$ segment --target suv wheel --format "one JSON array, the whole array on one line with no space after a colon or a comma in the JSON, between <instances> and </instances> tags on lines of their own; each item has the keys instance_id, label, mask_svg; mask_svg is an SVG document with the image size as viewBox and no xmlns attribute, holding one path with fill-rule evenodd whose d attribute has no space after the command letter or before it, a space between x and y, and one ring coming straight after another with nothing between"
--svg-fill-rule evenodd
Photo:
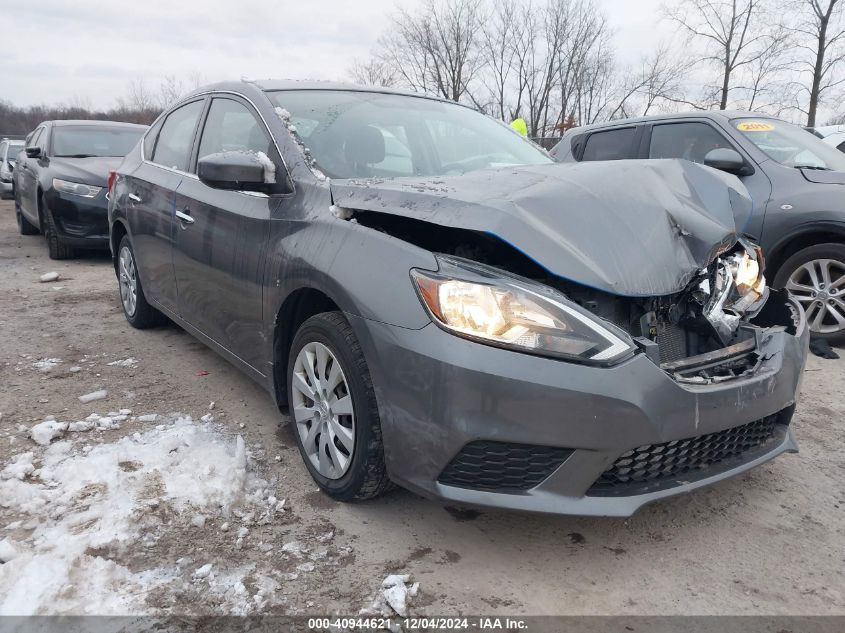
<instances>
[{"instance_id":1,"label":"suv wheel","mask_svg":"<svg viewBox=\"0 0 845 633\"><path fill-rule=\"evenodd\" d=\"M15 207L15 215L20 235L37 235L39 232L38 228L27 220L27 218L23 215L19 205L16 202Z\"/></svg>"},{"instance_id":2,"label":"suv wheel","mask_svg":"<svg viewBox=\"0 0 845 633\"><path fill-rule=\"evenodd\" d=\"M134 253L128 236L124 236L119 244L116 271L118 279L121 301L125 317L131 326L138 329L145 329L163 324L167 321L166 317L147 302L137 271Z\"/></svg>"},{"instance_id":3,"label":"suv wheel","mask_svg":"<svg viewBox=\"0 0 845 633\"><path fill-rule=\"evenodd\" d=\"M828 243L808 247L792 255L779 269L775 279L774 287L785 287L803 305L806 314L807 322L814 337L824 339L833 344L845 343L845 244Z\"/></svg>"},{"instance_id":4,"label":"suv wheel","mask_svg":"<svg viewBox=\"0 0 845 633\"><path fill-rule=\"evenodd\" d=\"M294 338L287 371L288 399L297 443L304 461L312 477L323 491L334 498L343 501L363 500L378 496L391 487L386 471L378 409L370 375L362 351L349 323L340 311L317 314L305 321Z\"/></svg>"}]
</instances>

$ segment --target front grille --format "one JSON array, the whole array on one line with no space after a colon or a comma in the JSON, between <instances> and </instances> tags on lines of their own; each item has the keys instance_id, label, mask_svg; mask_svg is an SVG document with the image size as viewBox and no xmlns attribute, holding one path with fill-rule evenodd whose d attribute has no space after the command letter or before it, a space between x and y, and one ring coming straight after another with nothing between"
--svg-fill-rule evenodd
<instances>
[{"instance_id":1,"label":"front grille","mask_svg":"<svg viewBox=\"0 0 845 633\"><path fill-rule=\"evenodd\" d=\"M639 447L620 456L599 478L588 491L587 495L602 496L642 492L646 490L663 488L667 484L678 485L685 474L695 475L694 471L700 471L733 459L782 439L786 426L781 419L781 413L777 413L748 424L692 438Z\"/></svg>"},{"instance_id":2,"label":"front grille","mask_svg":"<svg viewBox=\"0 0 845 633\"><path fill-rule=\"evenodd\" d=\"M489 491L513 492L527 490L539 484L557 469L571 454L572 450L559 448L487 441L474 441L466 445L442 472L438 480L441 484L458 487Z\"/></svg>"}]
</instances>

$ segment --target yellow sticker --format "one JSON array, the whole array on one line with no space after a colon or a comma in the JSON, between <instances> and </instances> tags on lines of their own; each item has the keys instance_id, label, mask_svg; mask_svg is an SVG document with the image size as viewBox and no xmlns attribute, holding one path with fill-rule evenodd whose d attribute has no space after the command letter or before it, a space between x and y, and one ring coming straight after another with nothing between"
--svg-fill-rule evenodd
<instances>
[{"instance_id":1,"label":"yellow sticker","mask_svg":"<svg viewBox=\"0 0 845 633\"><path fill-rule=\"evenodd\" d=\"M775 129L774 125L766 122L758 121L745 121L737 124L737 129L743 132L764 132L771 131Z\"/></svg>"}]
</instances>

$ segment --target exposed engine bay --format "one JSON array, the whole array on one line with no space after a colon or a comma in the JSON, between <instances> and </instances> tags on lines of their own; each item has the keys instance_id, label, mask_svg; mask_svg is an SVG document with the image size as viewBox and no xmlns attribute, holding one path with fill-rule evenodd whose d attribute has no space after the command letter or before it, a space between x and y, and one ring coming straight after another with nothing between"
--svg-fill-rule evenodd
<instances>
[{"instance_id":1,"label":"exposed engine bay","mask_svg":"<svg viewBox=\"0 0 845 633\"><path fill-rule=\"evenodd\" d=\"M707 267L699 269L682 291L673 294L651 297L626 297L593 288L552 275L527 256L492 236L468 230L442 227L417 220L373 212L355 211L353 221L390 234L437 253L458 256L529 278L555 288L582 307L627 332L648 357L678 381L690 383L710 383L733 379L754 373L762 359L757 351L769 328L780 327L794 334L800 322L800 315L790 302L785 291L773 291L766 286L763 255L759 247L742 238L715 257Z\"/></svg>"}]
</instances>

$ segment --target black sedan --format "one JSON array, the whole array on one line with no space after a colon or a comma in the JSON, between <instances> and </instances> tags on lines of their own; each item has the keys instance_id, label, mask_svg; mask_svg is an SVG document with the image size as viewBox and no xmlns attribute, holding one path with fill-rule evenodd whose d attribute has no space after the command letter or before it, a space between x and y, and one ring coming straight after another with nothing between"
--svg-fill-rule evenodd
<instances>
[{"instance_id":1,"label":"black sedan","mask_svg":"<svg viewBox=\"0 0 845 633\"><path fill-rule=\"evenodd\" d=\"M24 235L45 234L51 259L66 259L74 256L75 249L108 249L107 192L106 183L109 173L136 144L145 130L145 126L107 121L48 121L39 125L27 138L24 154L20 156L15 172L15 210L20 233Z\"/></svg>"}]
</instances>

